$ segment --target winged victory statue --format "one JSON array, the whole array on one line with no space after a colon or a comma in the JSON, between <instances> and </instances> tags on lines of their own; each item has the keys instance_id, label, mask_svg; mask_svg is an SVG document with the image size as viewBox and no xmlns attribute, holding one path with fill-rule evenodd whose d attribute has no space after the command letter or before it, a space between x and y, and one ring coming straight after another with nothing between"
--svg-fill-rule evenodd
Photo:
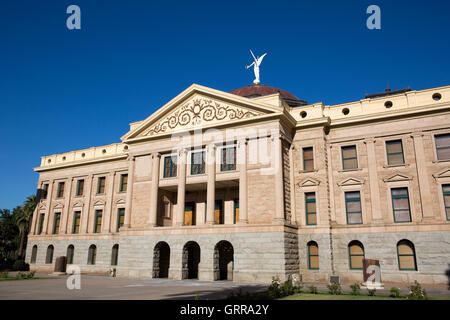
<instances>
[{"instance_id":1,"label":"winged victory statue","mask_svg":"<svg viewBox=\"0 0 450 320\"><path fill-rule=\"evenodd\" d=\"M255 84L260 84L260 79L259 68L263 59L267 54L268 53L264 53L261 57L255 57L255 56L251 50L250 51L254 60L250 65L246 66L246 69L248 69L253 66L254 68L255 80L252 82Z\"/></svg>"}]
</instances>

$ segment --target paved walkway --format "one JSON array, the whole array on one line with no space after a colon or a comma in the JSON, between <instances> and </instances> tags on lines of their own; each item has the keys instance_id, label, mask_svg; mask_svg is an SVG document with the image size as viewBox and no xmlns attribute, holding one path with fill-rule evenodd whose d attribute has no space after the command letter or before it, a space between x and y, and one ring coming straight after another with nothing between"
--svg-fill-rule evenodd
<instances>
[{"instance_id":1,"label":"paved walkway","mask_svg":"<svg viewBox=\"0 0 450 320\"><path fill-rule=\"evenodd\" d=\"M103 276L85 275L81 275L81 289L68 290L66 284L68 276L52 276L41 274L35 274L39 279L30 280L8 281L0 281L0 300L15 299L49 299L53 300L62 299L89 299L112 300L123 300L134 299L138 300L185 299L195 299L197 295L201 300L212 300L225 298L233 291L238 291L241 287L243 292L249 291L251 292L265 289L268 286L259 284L239 284L228 281L219 281L209 282L193 280L142 279L115 278Z\"/></svg>"},{"instance_id":2,"label":"paved walkway","mask_svg":"<svg viewBox=\"0 0 450 320\"><path fill-rule=\"evenodd\" d=\"M130 299L143 300L157 300L166 299L170 300L193 299L197 297L202 300L212 300L226 298L230 293L239 291L246 292L252 292L266 289L268 285L254 284L241 284L228 281L215 281L211 282L190 280L144 279L114 278L105 276L81 275L81 289L69 290L66 285L68 276L56 276L45 274L35 274L40 279L13 281L0 281L0 300L17 299L21 300L48 299L54 300L61 299L75 299L126 300ZM439 295L450 296L450 291L446 285L422 285L429 295ZM402 293L408 294L408 285L397 283L384 283L385 289L376 291L388 293L391 287L399 287ZM303 291L307 291L309 285L314 285L321 291L328 291L326 284L303 283ZM343 290L350 292L350 285L342 285ZM13 271L9 275L14 276ZM361 289L363 293L367 289Z\"/></svg>"}]
</instances>

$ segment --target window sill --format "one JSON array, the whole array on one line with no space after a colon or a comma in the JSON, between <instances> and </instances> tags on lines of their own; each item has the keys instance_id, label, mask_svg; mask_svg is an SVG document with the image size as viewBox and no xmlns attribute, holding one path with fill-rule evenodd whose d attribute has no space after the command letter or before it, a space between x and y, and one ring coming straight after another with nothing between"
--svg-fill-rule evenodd
<instances>
[{"instance_id":1,"label":"window sill","mask_svg":"<svg viewBox=\"0 0 450 320\"><path fill-rule=\"evenodd\" d=\"M383 168L389 168L404 167L408 167L411 165L407 164L399 164L395 165L384 165Z\"/></svg>"},{"instance_id":2,"label":"window sill","mask_svg":"<svg viewBox=\"0 0 450 320\"><path fill-rule=\"evenodd\" d=\"M313 169L315 170L300 170L297 172L302 173L315 173L319 171L318 169Z\"/></svg>"},{"instance_id":3,"label":"window sill","mask_svg":"<svg viewBox=\"0 0 450 320\"><path fill-rule=\"evenodd\" d=\"M357 168L353 169L345 169L339 170L337 171L341 173L346 172L351 172L358 171L362 171L362 168Z\"/></svg>"}]
</instances>

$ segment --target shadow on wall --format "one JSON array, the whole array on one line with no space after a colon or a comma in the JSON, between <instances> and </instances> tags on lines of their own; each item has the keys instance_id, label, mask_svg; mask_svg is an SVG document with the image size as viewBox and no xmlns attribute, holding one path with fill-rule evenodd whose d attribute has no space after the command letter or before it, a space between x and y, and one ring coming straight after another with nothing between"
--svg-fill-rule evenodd
<instances>
[{"instance_id":1,"label":"shadow on wall","mask_svg":"<svg viewBox=\"0 0 450 320\"><path fill-rule=\"evenodd\" d=\"M446 272L446 274L448 278L448 290L450 290L450 264L448 265L449 267Z\"/></svg>"}]
</instances>

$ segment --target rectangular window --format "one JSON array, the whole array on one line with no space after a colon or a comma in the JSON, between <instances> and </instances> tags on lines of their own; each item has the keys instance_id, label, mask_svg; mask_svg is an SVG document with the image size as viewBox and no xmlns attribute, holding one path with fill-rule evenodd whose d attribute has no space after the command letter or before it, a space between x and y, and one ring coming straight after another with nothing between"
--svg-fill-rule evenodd
<instances>
[{"instance_id":1,"label":"rectangular window","mask_svg":"<svg viewBox=\"0 0 450 320\"><path fill-rule=\"evenodd\" d=\"M411 217L409 201L408 188L391 188L392 203L394 216L394 222L411 222Z\"/></svg>"},{"instance_id":2,"label":"rectangular window","mask_svg":"<svg viewBox=\"0 0 450 320\"><path fill-rule=\"evenodd\" d=\"M239 222L239 199L234 199L234 224L238 222Z\"/></svg>"},{"instance_id":3,"label":"rectangular window","mask_svg":"<svg viewBox=\"0 0 450 320\"><path fill-rule=\"evenodd\" d=\"M305 204L306 220L306 224L309 225L315 225L317 224L316 203L316 197L314 192L310 193L305 193Z\"/></svg>"},{"instance_id":4,"label":"rectangular window","mask_svg":"<svg viewBox=\"0 0 450 320\"><path fill-rule=\"evenodd\" d=\"M84 180L82 179L80 180L78 180L77 183L76 196L82 196L84 192Z\"/></svg>"},{"instance_id":5,"label":"rectangular window","mask_svg":"<svg viewBox=\"0 0 450 320\"><path fill-rule=\"evenodd\" d=\"M73 234L78 234L80 229L80 217L81 213L80 211L76 211L74 212L73 229Z\"/></svg>"},{"instance_id":6,"label":"rectangular window","mask_svg":"<svg viewBox=\"0 0 450 320\"><path fill-rule=\"evenodd\" d=\"M223 171L227 171L236 170L236 147L230 147L228 148L222 148L221 151L221 161L220 170Z\"/></svg>"},{"instance_id":7,"label":"rectangular window","mask_svg":"<svg viewBox=\"0 0 450 320\"><path fill-rule=\"evenodd\" d=\"M436 147L437 159L440 160L449 160L450 158L450 134L443 134L441 135L436 135L435 138Z\"/></svg>"},{"instance_id":8,"label":"rectangular window","mask_svg":"<svg viewBox=\"0 0 450 320\"><path fill-rule=\"evenodd\" d=\"M54 221L53 234L59 234L60 223L61 213L55 213Z\"/></svg>"},{"instance_id":9,"label":"rectangular window","mask_svg":"<svg viewBox=\"0 0 450 320\"><path fill-rule=\"evenodd\" d=\"M195 213L195 203L193 202L186 202L185 204L184 221L184 225L189 226L195 225L196 224Z\"/></svg>"},{"instance_id":10,"label":"rectangular window","mask_svg":"<svg viewBox=\"0 0 450 320\"><path fill-rule=\"evenodd\" d=\"M177 156L176 156L170 155L172 156L165 156L164 159L164 168L163 177L165 178L176 177L177 175Z\"/></svg>"},{"instance_id":11,"label":"rectangular window","mask_svg":"<svg viewBox=\"0 0 450 320\"><path fill-rule=\"evenodd\" d=\"M118 219L117 228L117 232L119 232L120 228L124 225L125 209L126 208L119 208L118 211Z\"/></svg>"},{"instance_id":12,"label":"rectangular window","mask_svg":"<svg viewBox=\"0 0 450 320\"><path fill-rule=\"evenodd\" d=\"M450 220L450 184L448 184L442 186L443 190L444 202L445 209L447 220Z\"/></svg>"},{"instance_id":13,"label":"rectangular window","mask_svg":"<svg viewBox=\"0 0 450 320\"><path fill-rule=\"evenodd\" d=\"M120 192L126 192L127 190L127 186L128 176L127 174L123 174L122 176L121 174L120 190Z\"/></svg>"},{"instance_id":14,"label":"rectangular window","mask_svg":"<svg viewBox=\"0 0 450 320\"><path fill-rule=\"evenodd\" d=\"M402 141L400 140L396 140L394 141L387 141L386 144L387 157L388 165L400 165L404 164L404 158L402 145Z\"/></svg>"},{"instance_id":15,"label":"rectangular window","mask_svg":"<svg viewBox=\"0 0 450 320\"><path fill-rule=\"evenodd\" d=\"M191 175L202 174L206 173L205 172L205 153L206 152L203 151L199 152L195 152L191 153Z\"/></svg>"},{"instance_id":16,"label":"rectangular window","mask_svg":"<svg viewBox=\"0 0 450 320\"><path fill-rule=\"evenodd\" d=\"M44 184L43 189L43 199L47 199L49 184Z\"/></svg>"},{"instance_id":17,"label":"rectangular window","mask_svg":"<svg viewBox=\"0 0 450 320\"><path fill-rule=\"evenodd\" d=\"M104 194L105 190L105 187L106 177L99 177L98 179L97 194Z\"/></svg>"},{"instance_id":18,"label":"rectangular window","mask_svg":"<svg viewBox=\"0 0 450 320\"><path fill-rule=\"evenodd\" d=\"M313 171L314 169L314 168L313 147L306 147L308 148L303 148L303 159L304 171Z\"/></svg>"},{"instance_id":19,"label":"rectangular window","mask_svg":"<svg viewBox=\"0 0 450 320\"><path fill-rule=\"evenodd\" d=\"M65 183L63 182L59 182L58 185L57 194L57 198L62 198L64 195L64 189Z\"/></svg>"},{"instance_id":20,"label":"rectangular window","mask_svg":"<svg viewBox=\"0 0 450 320\"><path fill-rule=\"evenodd\" d=\"M38 234L41 234L43 230L43 226L45 217L45 215L43 212L41 215L40 213L39 223Z\"/></svg>"},{"instance_id":21,"label":"rectangular window","mask_svg":"<svg viewBox=\"0 0 450 320\"><path fill-rule=\"evenodd\" d=\"M356 146L347 146L341 148L342 152L343 170L356 169L358 168L357 157L357 153Z\"/></svg>"},{"instance_id":22,"label":"rectangular window","mask_svg":"<svg viewBox=\"0 0 450 320\"><path fill-rule=\"evenodd\" d=\"M223 204L222 200L215 200L215 208L214 215L215 223L218 224L224 224L224 219Z\"/></svg>"},{"instance_id":23,"label":"rectangular window","mask_svg":"<svg viewBox=\"0 0 450 320\"><path fill-rule=\"evenodd\" d=\"M101 232L102 218L102 210L96 210L95 213L95 218L94 233L99 233Z\"/></svg>"},{"instance_id":24,"label":"rectangular window","mask_svg":"<svg viewBox=\"0 0 450 320\"><path fill-rule=\"evenodd\" d=\"M350 224L362 224L362 210L361 203L360 194L359 190L354 192L345 192L345 199L347 218L347 223Z\"/></svg>"}]
</instances>

